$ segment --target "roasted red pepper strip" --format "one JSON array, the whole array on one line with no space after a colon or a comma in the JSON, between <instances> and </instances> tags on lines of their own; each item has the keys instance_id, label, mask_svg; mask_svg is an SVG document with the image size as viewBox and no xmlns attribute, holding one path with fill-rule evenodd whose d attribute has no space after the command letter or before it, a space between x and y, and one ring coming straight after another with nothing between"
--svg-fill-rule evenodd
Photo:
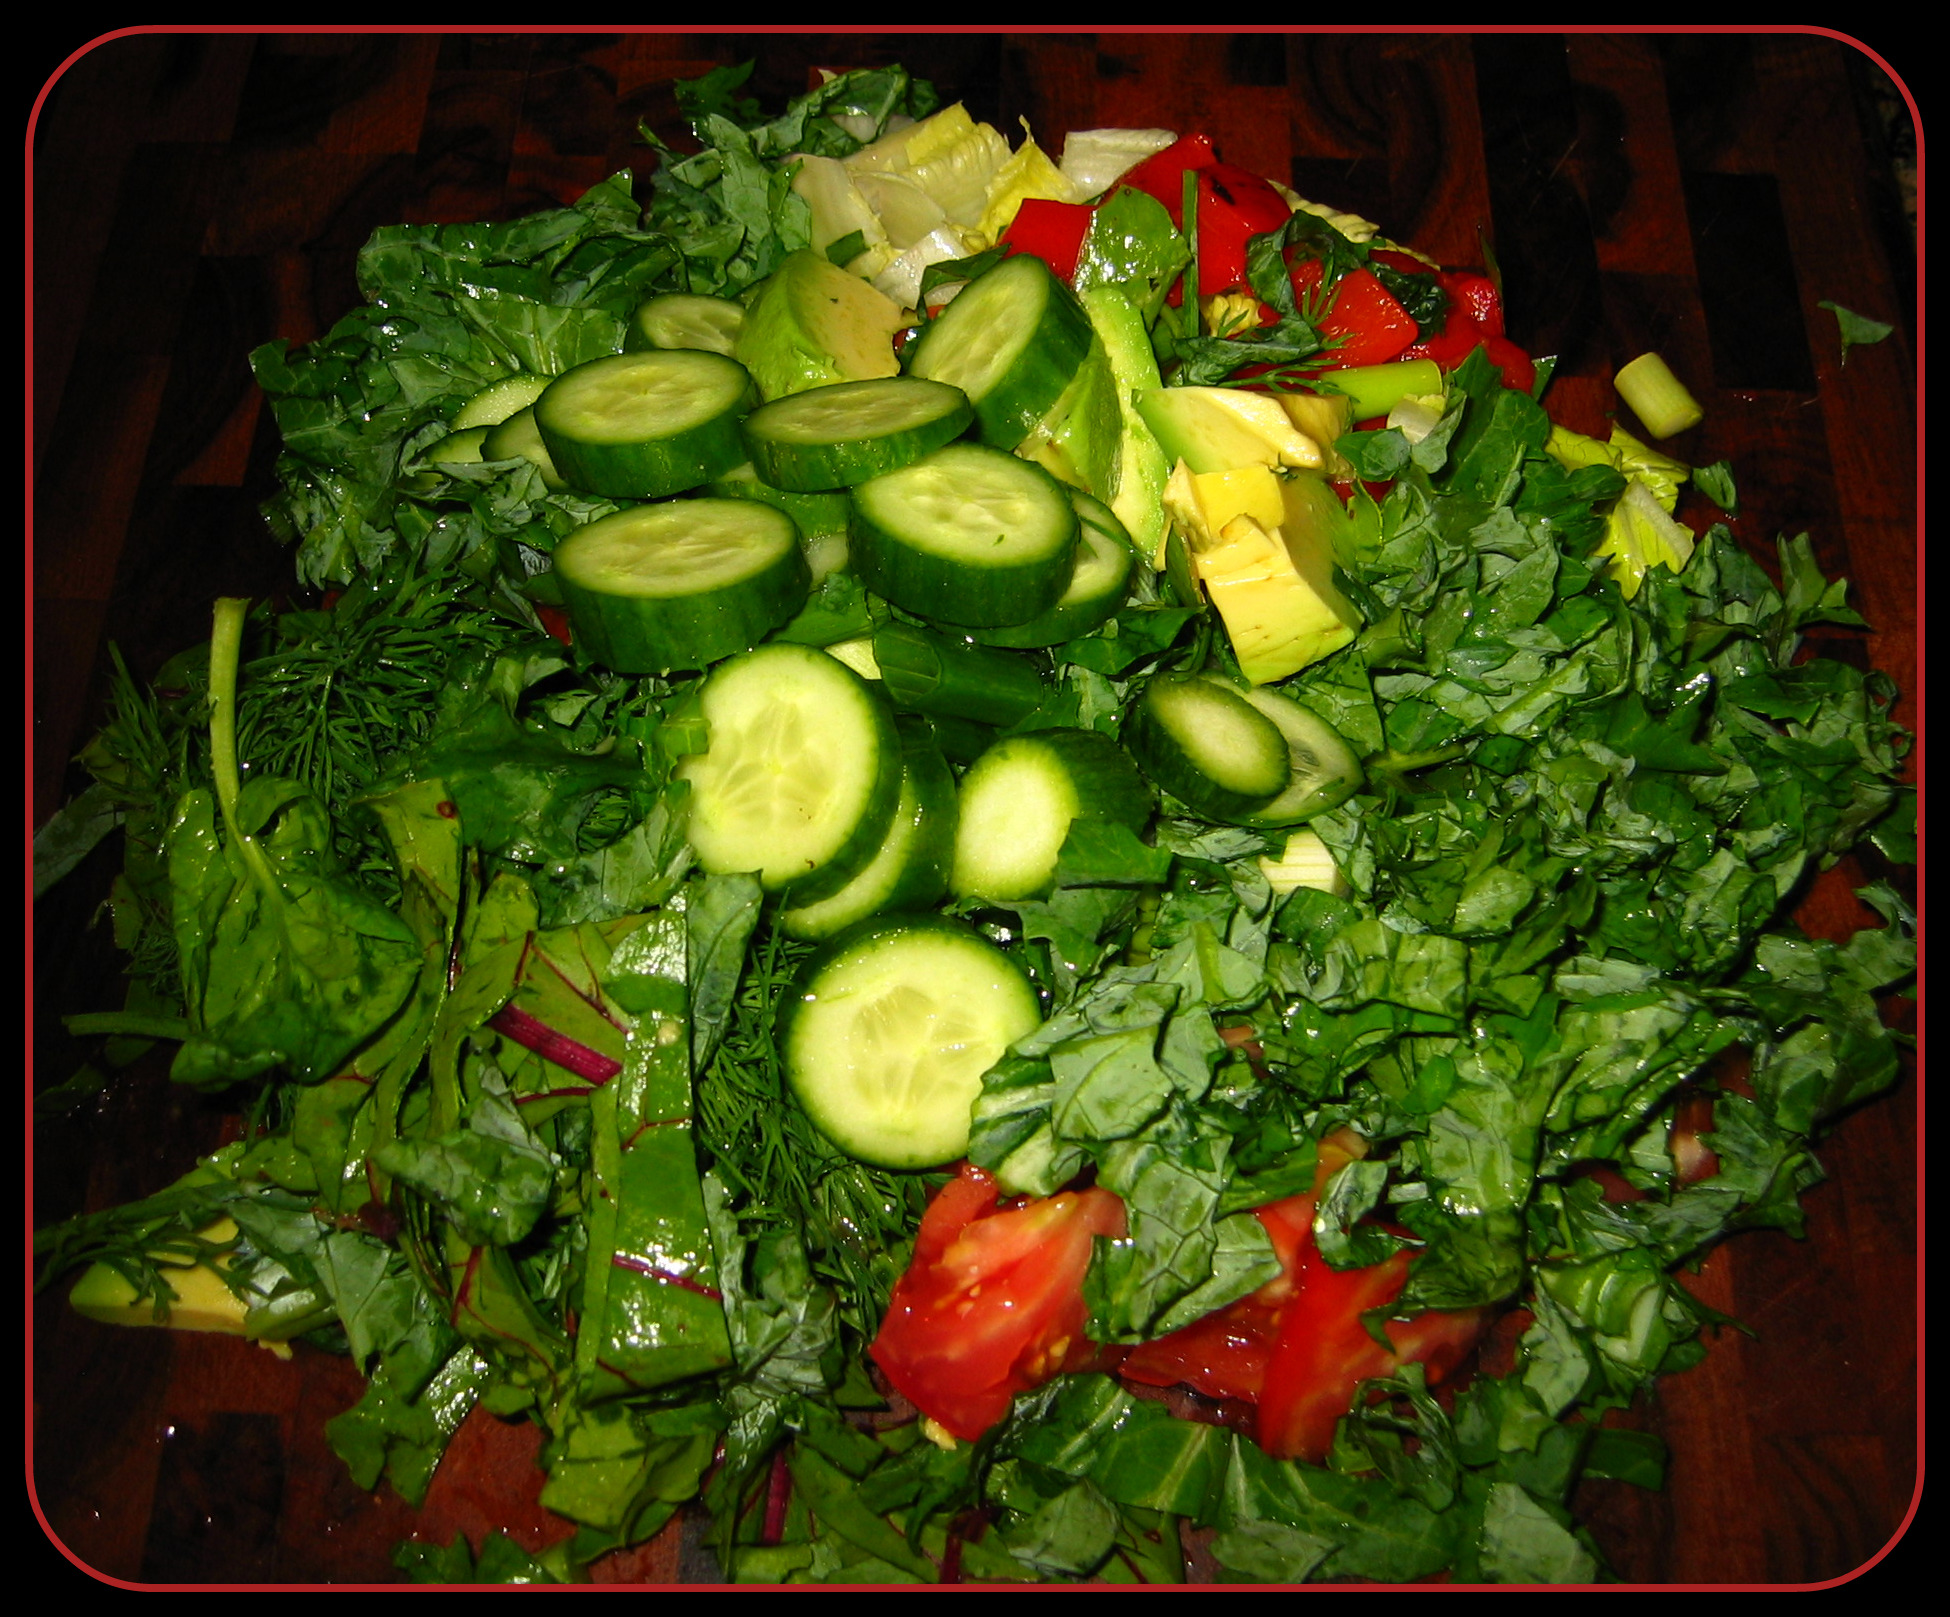
<instances>
[{"instance_id":1,"label":"roasted red pepper strip","mask_svg":"<svg viewBox=\"0 0 1950 1617\"><path fill-rule=\"evenodd\" d=\"M1210 137L1196 133L1183 136L1126 172L1119 182L1152 196L1166 207L1175 225L1182 228L1183 175L1186 170L1210 168L1218 162Z\"/></svg>"},{"instance_id":2,"label":"roasted red pepper strip","mask_svg":"<svg viewBox=\"0 0 1950 1617\"><path fill-rule=\"evenodd\" d=\"M1081 250L1095 211L1093 205L1033 198L1025 200L1000 239L1013 252L1023 252L1043 260L1057 277L1067 283L1073 281Z\"/></svg>"},{"instance_id":3,"label":"roasted red pepper strip","mask_svg":"<svg viewBox=\"0 0 1950 1617\"><path fill-rule=\"evenodd\" d=\"M1201 297L1246 287L1246 247L1252 236L1279 229L1291 214L1287 202L1268 181L1247 169L1219 161L1209 136L1191 133L1130 170L1120 182L1155 198L1166 208L1175 226L1183 229L1184 174L1189 170L1197 173L1196 229L1198 238L1198 283Z\"/></svg>"},{"instance_id":4,"label":"roasted red pepper strip","mask_svg":"<svg viewBox=\"0 0 1950 1617\"><path fill-rule=\"evenodd\" d=\"M1419 335L1416 322L1368 268L1350 271L1334 286L1331 304L1319 324L1320 333L1334 343L1326 359L1330 367L1377 365L1395 359ZM1292 266L1291 277L1297 299L1304 304L1319 288L1325 269L1318 259L1304 259Z\"/></svg>"},{"instance_id":5,"label":"roasted red pepper strip","mask_svg":"<svg viewBox=\"0 0 1950 1617\"><path fill-rule=\"evenodd\" d=\"M1491 362L1500 370L1505 387L1527 392L1534 386L1535 366L1527 355L1504 336L1501 297L1488 277L1473 271L1443 271L1437 279L1449 296L1449 309L1442 331L1429 340L1406 349L1398 357L1405 359L1429 358L1446 371L1460 365L1480 344Z\"/></svg>"},{"instance_id":6,"label":"roasted red pepper strip","mask_svg":"<svg viewBox=\"0 0 1950 1617\"><path fill-rule=\"evenodd\" d=\"M1460 307L1471 321L1487 335L1499 337L1504 336L1504 319L1500 295L1494 283L1485 275L1471 271L1445 271L1437 279L1450 297L1453 307Z\"/></svg>"},{"instance_id":7,"label":"roasted red pepper strip","mask_svg":"<svg viewBox=\"0 0 1950 1617\"><path fill-rule=\"evenodd\" d=\"M1269 182L1247 170L1219 162L1200 171L1197 178L1197 219L1200 295L1206 297L1247 287L1247 247L1252 237L1281 229L1292 211Z\"/></svg>"}]
</instances>

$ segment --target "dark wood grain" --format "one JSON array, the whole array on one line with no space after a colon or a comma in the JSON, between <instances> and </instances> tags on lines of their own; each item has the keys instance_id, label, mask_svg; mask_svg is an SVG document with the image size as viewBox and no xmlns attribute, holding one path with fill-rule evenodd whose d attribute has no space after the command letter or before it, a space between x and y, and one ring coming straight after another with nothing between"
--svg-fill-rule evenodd
<instances>
[{"instance_id":1,"label":"dark wood grain","mask_svg":"<svg viewBox=\"0 0 1950 1617\"><path fill-rule=\"evenodd\" d=\"M1918 721L1914 253L1875 110L1876 67L1847 43L1818 35L1462 34L274 34L144 32L97 44L52 84L33 129L33 818L38 824L82 779L67 761L100 716L111 641L140 674L204 634L212 596L286 591L290 567L257 518L277 443L243 357L267 338L312 339L355 301L352 259L372 228L397 221L498 218L564 202L617 168L651 169L639 122L682 142L673 81L752 57L754 93L776 105L828 68L901 60L1016 138L1023 118L1052 152L1069 130L1112 124L1206 129L1228 158L1369 217L1449 263L1501 261L1516 339L1560 359L1551 405L1570 425L1603 432L1615 366L1649 347L1665 353L1707 406L1707 422L1670 447L1685 460L1734 462L1744 503L1735 531L1765 557L1777 532L1807 532L1873 626L1854 648L1901 686L1905 721ZM1806 1241L1766 1232L1728 1242L1687 1284L1755 1333L1722 1332L1709 1358L1630 1416L1668 1438L1675 1462L1664 1494L1590 1483L1579 1502L1620 1576L1650 1583L1808 1584L1850 1575L1899 1533L1918 1485L1918 1090L1913 1079L1845 1122L1821 1151L1831 1179L1809 1196ZM288 1363L237 1341L92 1327L48 1295L33 1306L29 1376L33 1499L55 1542L98 1575L133 1582L392 1582L392 1543L508 1524L533 1548L564 1531L536 1507L533 1429L470 1418L418 1516L390 1494L360 1495L322 1442L322 1425L360 1390L349 1364L301 1347ZM157 1189L218 1138L222 1115L148 1065L120 1073L91 1109L34 1127L35 1222ZM58 1012L98 1006L116 967L92 912L114 866L107 850L35 912L35 1087L60 1082L83 1053L58 1028ZM677 1531L597 1572L608 1580L670 1582L685 1570ZM1839 935L1859 913L1847 867L1824 878L1803 912L1812 930ZM1842 357L1825 297L1898 323L1891 341Z\"/></svg>"}]
</instances>

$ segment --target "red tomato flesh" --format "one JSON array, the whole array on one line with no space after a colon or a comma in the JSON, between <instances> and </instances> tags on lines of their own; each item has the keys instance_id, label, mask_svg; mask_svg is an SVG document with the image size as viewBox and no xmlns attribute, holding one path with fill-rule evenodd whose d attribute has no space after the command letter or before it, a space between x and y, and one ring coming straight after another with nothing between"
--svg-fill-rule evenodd
<instances>
[{"instance_id":1,"label":"red tomato flesh","mask_svg":"<svg viewBox=\"0 0 1950 1617\"><path fill-rule=\"evenodd\" d=\"M1282 1264L1282 1274L1259 1291L1192 1325L1132 1350L1118 1370L1125 1379L1150 1386L1187 1385L1209 1397L1255 1403L1255 1439L1272 1457L1318 1463L1327 1455L1338 1419L1346 1414L1360 1381L1394 1374L1406 1362L1422 1362L1431 1385L1441 1382L1470 1354L1489 1316L1482 1310L1427 1314L1387 1325L1394 1352L1382 1347L1363 1326L1361 1314L1393 1302L1405 1284L1411 1255L1405 1251L1369 1269L1334 1270L1320 1257L1311 1235L1317 1192L1354 1153L1348 1142L1332 1137L1321 1143L1315 1193L1296 1196L1256 1210Z\"/></svg>"},{"instance_id":2,"label":"red tomato flesh","mask_svg":"<svg viewBox=\"0 0 1950 1617\"><path fill-rule=\"evenodd\" d=\"M1089 1361L1097 1350L1083 1335L1087 1317L1082 1286L1096 1236L1119 1239L1126 1233L1123 1203L1107 1190L1087 1189L1002 1207L993 1176L965 1164L958 1178L938 1193L922 1218L913 1261L893 1289L889 1310L869 1353L896 1390L954 1437L972 1441L1005 1416L1016 1394Z\"/></svg>"},{"instance_id":3,"label":"red tomato flesh","mask_svg":"<svg viewBox=\"0 0 1950 1617\"><path fill-rule=\"evenodd\" d=\"M1442 1382L1468 1354L1484 1325L1484 1312L1431 1313L1386 1325L1394 1351L1381 1347L1362 1323L1361 1314L1394 1302L1406 1280L1411 1256L1405 1250L1376 1266L1352 1270L1332 1270L1310 1243L1301 1257L1293 1299L1282 1312L1278 1339L1269 1359L1257 1413L1257 1441L1273 1458L1322 1462L1361 1381L1392 1375L1408 1362L1423 1362L1430 1385Z\"/></svg>"}]
</instances>

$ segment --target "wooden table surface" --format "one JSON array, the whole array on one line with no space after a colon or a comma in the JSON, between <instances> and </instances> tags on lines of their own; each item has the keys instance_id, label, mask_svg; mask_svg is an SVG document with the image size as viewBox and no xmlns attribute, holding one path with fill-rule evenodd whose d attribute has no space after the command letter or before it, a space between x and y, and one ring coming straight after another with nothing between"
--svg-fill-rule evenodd
<instances>
[{"instance_id":1,"label":"wooden table surface","mask_svg":"<svg viewBox=\"0 0 1950 1617\"><path fill-rule=\"evenodd\" d=\"M1916 248L1892 160L1913 137L1904 100L1861 48L1817 34L516 34L152 32L96 42L54 81L33 125L33 816L36 824L81 782L67 761L99 717L110 641L140 674L206 633L212 596L286 592L290 565L257 518L277 442L244 360L259 341L314 338L355 302L353 254L377 225L506 217L565 202L616 169L652 170L638 121L682 143L671 81L754 58L753 92L776 109L818 68L901 61L1016 139L1022 117L1052 152L1068 130L1113 124L1205 129L1226 157L1370 219L1448 263L1475 264L1492 242L1505 278L1511 335L1559 362L1548 403L1570 426L1603 433L1613 367L1647 348L1662 352L1705 404L1706 423L1669 447L1696 464L1731 459L1743 500L1735 531L1766 555L1777 532L1810 532L1824 570L1845 575L1872 631L1825 648L1887 669L1905 692L1900 718L1917 724ZM1665 1493L1589 1484L1579 1502L1619 1575L1632 1581L1802 1583L1848 1576L1899 1534L1919 1483L1917 1085L1847 1118L1820 1153L1831 1180L1808 1196L1808 1237L1741 1236L1687 1283L1754 1333L1723 1333L1703 1367L1669 1380L1639 1418L1667 1436L1676 1457ZM360 1390L347 1364L302 1347L288 1364L235 1340L88 1326L51 1293L32 1309L28 1473L42 1523L77 1564L135 1583L393 1581L392 1543L508 1524L532 1546L561 1531L533 1506L533 1430L470 1420L418 1518L390 1493L360 1494L323 1444L321 1426ZM36 1126L31 1208L36 1224L160 1188L215 1142L213 1107L139 1069L117 1078L93 1108ZM113 950L88 920L115 865L107 849L36 907L35 1086L66 1078L78 1058L55 1014L116 1003ZM1842 362L1826 298L1895 324L1893 337ZM1803 912L1811 930L1844 930L1857 914L1846 866L1823 881ZM604 1577L663 1582L685 1571L676 1534L600 1571Z\"/></svg>"}]
</instances>

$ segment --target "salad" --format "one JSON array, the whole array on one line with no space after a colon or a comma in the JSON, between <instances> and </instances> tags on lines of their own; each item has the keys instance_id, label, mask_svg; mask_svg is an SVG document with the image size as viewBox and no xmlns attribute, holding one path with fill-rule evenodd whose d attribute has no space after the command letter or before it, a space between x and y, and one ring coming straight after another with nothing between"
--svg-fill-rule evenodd
<instances>
[{"instance_id":1,"label":"salad","mask_svg":"<svg viewBox=\"0 0 1950 1617\"><path fill-rule=\"evenodd\" d=\"M1804 877L1865 838L1900 863L1914 846L1887 681L1797 654L1809 626L1855 621L1804 540L1782 542L1778 586L1726 536L1672 516L1689 469L1623 432L1602 443L1551 425L1547 365L1507 341L1492 278L1438 265L1226 163L1197 134L1127 130L1018 149L895 69L845 75L768 120L721 73L685 91L703 151L513 224L384 230L360 256L362 307L316 344L252 356L288 447L268 512L316 606L218 605L210 641L122 700L88 757L98 785L61 822L69 857L104 820L126 832L116 924L133 957L129 998L95 1032L174 1041L180 1082L241 1097L246 1131L163 1195L42 1233L45 1279L81 1271L76 1307L346 1351L370 1382L330 1435L358 1484L421 1496L457 1423L476 1406L542 1429L546 1503L577 1531L540 1559L504 1540L402 1546L401 1569L429 1579L571 1578L701 1500L718 1566L735 1580L1183 1579L1186 1539L1224 1580L1595 1579L1603 1557L1566 1508L1581 1475L1657 1479L1657 1445L1600 1417L1697 1355L1708 1316L1674 1271L1734 1228L1797 1226L1820 1126L1897 1075L1874 1000L1913 971L1913 916L1889 884L1864 894L1885 924L1833 946L1778 919ZM618 392L678 400L618 428ZM1731 471L1697 479L1728 510Z\"/></svg>"}]
</instances>

